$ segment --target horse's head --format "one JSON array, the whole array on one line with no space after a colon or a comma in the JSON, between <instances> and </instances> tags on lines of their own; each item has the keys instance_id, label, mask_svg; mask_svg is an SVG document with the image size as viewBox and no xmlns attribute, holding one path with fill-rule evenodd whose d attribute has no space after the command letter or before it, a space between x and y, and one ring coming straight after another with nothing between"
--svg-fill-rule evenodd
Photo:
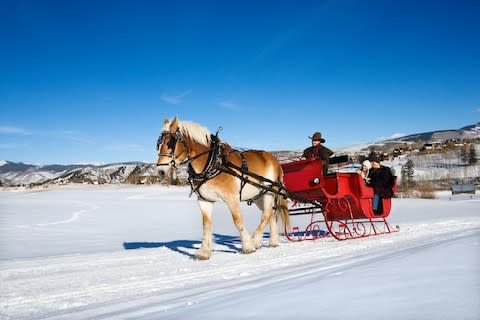
<instances>
[{"instance_id":1,"label":"horse's head","mask_svg":"<svg viewBox=\"0 0 480 320\"><path fill-rule=\"evenodd\" d=\"M168 169L174 168L185 160L188 156L188 148L185 142L179 126L179 121L176 116L171 122L166 117L164 120L164 125L161 131L161 134L157 142L158 157L157 161L157 165L162 172L167 173Z\"/></svg>"}]
</instances>

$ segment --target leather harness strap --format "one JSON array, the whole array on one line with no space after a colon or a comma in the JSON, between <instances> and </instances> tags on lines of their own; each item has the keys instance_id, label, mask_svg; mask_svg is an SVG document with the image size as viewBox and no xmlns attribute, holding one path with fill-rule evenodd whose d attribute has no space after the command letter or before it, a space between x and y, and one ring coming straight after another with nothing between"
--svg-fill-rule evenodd
<instances>
[{"instance_id":1,"label":"leather harness strap","mask_svg":"<svg viewBox=\"0 0 480 320\"><path fill-rule=\"evenodd\" d=\"M200 192L200 187L209 180L214 178L221 173L226 173L238 178L241 180L240 199L241 200L243 188L247 183L262 190L255 196L245 201L250 205L269 191L276 196L281 196L285 198L290 198L301 202L310 203L316 207L322 208L322 205L317 201L310 200L299 194L292 192L285 188L281 181L274 181L254 173L248 170L248 164L243 152L234 149L232 152L239 152L243 163L240 167L229 161L225 158L229 155L225 152L224 144L219 140L217 131L216 135L211 134L211 146L209 150L185 161L184 163L189 162L188 171L189 176L188 179L191 189L191 194L196 193L199 198L205 201L214 202L204 197ZM208 159L205 167L203 171L199 173L196 172L191 164L192 160L204 155L208 153ZM179 140L185 147L183 152L188 151L188 147L183 140L178 131L174 133L164 133L157 142L157 150L162 142L164 135L171 134L175 140ZM172 157L172 162L176 162L174 155L166 155ZM175 150L173 147L173 154Z\"/></svg>"}]
</instances>

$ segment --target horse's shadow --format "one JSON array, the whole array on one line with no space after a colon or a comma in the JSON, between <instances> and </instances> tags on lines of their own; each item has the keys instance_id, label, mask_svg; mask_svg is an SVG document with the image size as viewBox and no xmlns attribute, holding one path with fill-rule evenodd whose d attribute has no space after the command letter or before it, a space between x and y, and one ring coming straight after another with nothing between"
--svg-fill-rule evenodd
<instances>
[{"instance_id":1,"label":"horse's shadow","mask_svg":"<svg viewBox=\"0 0 480 320\"><path fill-rule=\"evenodd\" d=\"M194 240L172 240L174 241L162 242L124 242L123 246L125 250L130 250L146 248L159 248L164 247L181 254L189 257L193 259L195 256L195 254L191 252L194 251L200 247L202 241ZM218 252L237 253L241 252L241 241L239 237L235 236L224 235L213 233L213 241L217 244L224 245L227 249L214 249L214 251Z\"/></svg>"}]
</instances>

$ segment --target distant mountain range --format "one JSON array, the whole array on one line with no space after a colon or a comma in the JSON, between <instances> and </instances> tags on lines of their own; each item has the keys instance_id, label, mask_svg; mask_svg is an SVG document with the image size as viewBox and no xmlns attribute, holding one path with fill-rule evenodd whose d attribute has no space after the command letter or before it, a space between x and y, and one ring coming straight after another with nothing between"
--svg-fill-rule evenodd
<instances>
[{"instance_id":1,"label":"distant mountain range","mask_svg":"<svg viewBox=\"0 0 480 320\"><path fill-rule=\"evenodd\" d=\"M78 183L100 184L111 183L155 183L164 179L159 175L155 164L136 162L101 165L36 165L3 161L2 160L0 168L0 180L2 185L22 185L55 184Z\"/></svg>"},{"instance_id":2,"label":"distant mountain range","mask_svg":"<svg viewBox=\"0 0 480 320\"><path fill-rule=\"evenodd\" d=\"M421 133L409 135L393 139L388 139L394 141L407 141L414 142L418 141L433 142L441 142L449 140L461 140L480 139L480 123L476 123L478 124L471 125L455 130L444 130L428 132Z\"/></svg>"},{"instance_id":3,"label":"distant mountain range","mask_svg":"<svg viewBox=\"0 0 480 320\"><path fill-rule=\"evenodd\" d=\"M0 161L0 182L2 186L80 183L98 184L113 183L157 183L163 181L163 176L159 174L155 164L153 163L134 162L100 165L37 165L6 161ZM349 154L363 152L369 148L388 145L390 149L397 144L409 143L421 141L428 142L434 142L452 140L474 140L480 143L480 122L457 130L444 130L420 133L368 144L357 145L346 148L335 150L337 154ZM299 151L273 152L282 162L300 157ZM184 168L179 175L184 178L186 174Z\"/></svg>"},{"instance_id":4,"label":"distant mountain range","mask_svg":"<svg viewBox=\"0 0 480 320\"><path fill-rule=\"evenodd\" d=\"M369 149L373 148L379 151L389 151L407 144L417 143L421 142L426 143L430 143L450 141L475 141L480 144L480 123L471 125L458 129L433 131L414 134L374 142L359 144L335 150L337 154L345 154L368 153Z\"/></svg>"}]
</instances>

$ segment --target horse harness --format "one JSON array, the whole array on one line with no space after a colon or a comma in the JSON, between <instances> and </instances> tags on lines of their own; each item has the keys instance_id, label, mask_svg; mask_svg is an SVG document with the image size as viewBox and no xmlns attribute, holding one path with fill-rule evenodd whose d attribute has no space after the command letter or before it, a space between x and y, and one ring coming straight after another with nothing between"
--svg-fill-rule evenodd
<instances>
[{"instance_id":1,"label":"horse harness","mask_svg":"<svg viewBox=\"0 0 480 320\"><path fill-rule=\"evenodd\" d=\"M201 195L199 189L204 183L220 174L222 172L220 169L224 161L225 157L225 153L223 145L219 140L218 137L219 136L211 135L211 147L209 151L206 165L203 171L199 173L196 172L191 164L191 158L188 167L188 181L190 185L191 189L191 195L194 191L201 200L209 201Z\"/></svg>"},{"instance_id":2,"label":"horse harness","mask_svg":"<svg viewBox=\"0 0 480 320\"><path fill-rule=\"evenodd\" d=\"M281 181L274 181L254 173L248 170L248 164L243 152L238 150L233 150L230 152L226 152L224 143L217 137L221 128L215 135L211 134L211 146L209 150L203 153L197 155L193 158L187 159L184 163L189 162L188 169L188 179L191 189L191 194L196 193L199 198L208 202L215 202L205 198L200 192L200 187L209 180L214 178L223 172L231 175L240 179L241 183L239 194L240 201L242 201L242 191L246 184L252 185L262 190L254 198L246 199L248 206L268 192L272 192L277 196L288 197L303 202L310 203L317 207L321 208L321 204L316 201L311 201L300 195L290 191L285 187ZM162 154L172 158L170 164L176 169L175 158L175 152L176 142L179 141L183 144L184 150L180 155L185 152L189 153L189 149L178 130L174 133L164 131L157 141L157 151L167 135L171 136L168 146L172 150L171 154ZM196 172L191 164L193 160L208 153L208 158L207 163L203 171L199 173ZM242 165L238 166L227 160L227 156L234 152L239 152L242 160ZM257 180L255 181L249 178Z\"/></svg>"},{"instance_id":3,"label":"horse harness","mask_svg":"<svg viewBox=\"0 0 480 320\"><path fill-rule=\"evenodd\" d=\"M248 170L248 163L245 157L244 152L236 150L228 153L225 149L225 145L219 140L218 133L215 135L211 135L211 147L209 151L207 163L203 171L199 173L196 173L190 162L188 169L189 178L188 179L191 189L191 193L196 193L199 198L205 201L212 202L203 196L200 191L200 187L209 180L214 178L221 173L226 173L234 176L240 179L241 183L239 193L240 201L242 201L242 191L246 184L251 184L261 189L260 193L252 198L246 200L249 205L261 197L266 193L270 191L275 192L272 188L273 185L279 185L284 186L279 182L276 183L267 178L256 175ZM243 164L240 167L227 160L227 156L233 152L239 152ZM249 177L252 177L260 181L270 183L270 186L265 185L251 180Z\"/></svg>"}]
</instances>

